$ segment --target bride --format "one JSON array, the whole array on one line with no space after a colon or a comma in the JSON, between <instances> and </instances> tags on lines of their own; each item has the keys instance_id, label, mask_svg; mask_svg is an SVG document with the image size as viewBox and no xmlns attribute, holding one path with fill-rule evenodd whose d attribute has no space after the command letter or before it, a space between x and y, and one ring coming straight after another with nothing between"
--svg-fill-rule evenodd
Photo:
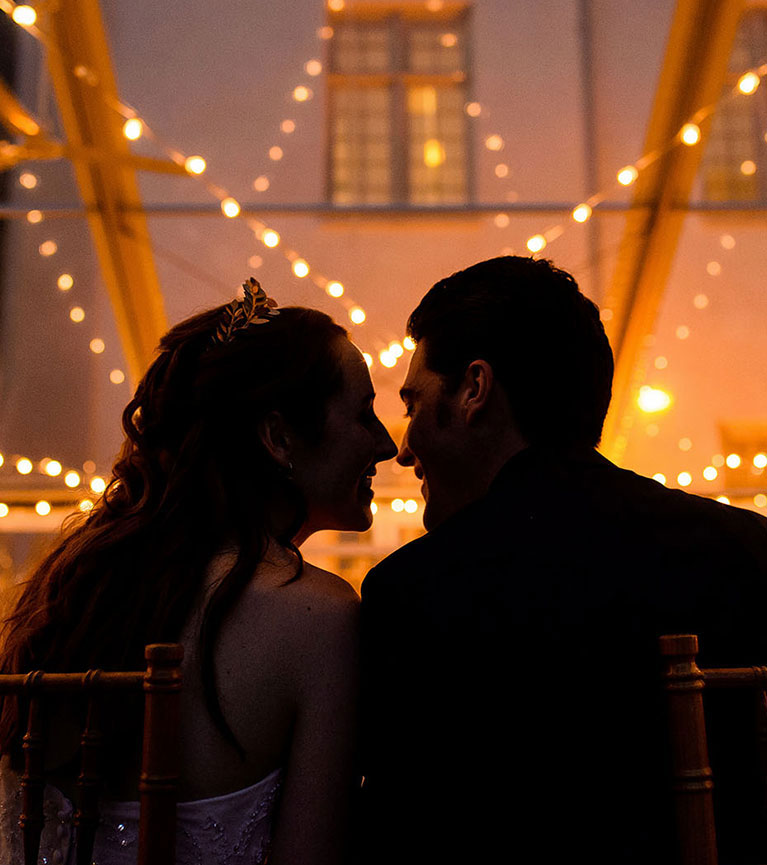
<instances>
[{"instance_id":1,"label":"bride","mask_svg":"<svg viewBox=\"0 0 767 865\"><path fill-rule=\"evenodd\" d=\"M396 447L373 410L374 393L365 361L342 328L320 311L295 307L278 310L252 277L244 286L244 298L181 321L162 339L159 353L122 415L126 438L105 494L83 521L68 530L31 577L5 625L2 672L142 669L145 643L179 641L185 648L181 741L182 772L177 841L177 863L268 862L272 865L319 865L344 861L355 786L358 598L341 578L302 561L300 542L321 529L364 531L371 525L371 482L378 462L394 457ZM130 751L114 748L94 857L99 865L135 864L138 810L136 782L140 744ZM69 828L76 775L77 711L62 703L53 720L56 734L46 806L54 818L45 830L41 853L50 862L74 862L74 842ZM0 715L1 782L0 859L14 862L21 845L13 816L23 731L13 700L6 699ZM122 709L110 721L116 742L127 723ZM138 706L129 721L139 730Z\"/></svg>"}]
</instances>

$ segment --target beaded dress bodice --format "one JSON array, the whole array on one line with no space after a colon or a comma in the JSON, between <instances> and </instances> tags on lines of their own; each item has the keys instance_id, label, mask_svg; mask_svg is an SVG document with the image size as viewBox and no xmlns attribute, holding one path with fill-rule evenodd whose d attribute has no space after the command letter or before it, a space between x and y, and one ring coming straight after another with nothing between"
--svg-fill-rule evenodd
<instances>
[{"instance_id":1,"label":"beaded dress bodice","mask_svg":"<svg viewBox=\"0 0 767 865\"><path fill-rule=\"evenodd\" d=\"M261 865L266 861L270 844L273 818L280 790L281 773L278 769L254 785L223 796L179 803L177 807L177 842L176 865ZM139 802L103 802L101 808L101 818L94 847L93 865L135 865L137 859ZM45 823L38 865L73 865L75 858L72 823L73 805L57 788L47 786L45 792ZM4 769L0 774L0 863L23 863L23 848L18 822L21 805L21 795L18 776Z\"/></svg>"}]
</instances>

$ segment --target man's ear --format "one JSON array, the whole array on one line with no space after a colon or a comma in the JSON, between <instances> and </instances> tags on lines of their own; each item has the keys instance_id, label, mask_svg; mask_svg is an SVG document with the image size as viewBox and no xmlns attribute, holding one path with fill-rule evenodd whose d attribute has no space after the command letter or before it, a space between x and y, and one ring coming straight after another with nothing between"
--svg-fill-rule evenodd
<instances>
[{"instance_id":1,"label":"man's ear","mask_svg":"<svg viewBox=\"0 0 767 865\"><path fill-rule=\"evenodd\" d=\"M478 359L471 362L466 369L462 385L461 407L467 424L471 424L484 410L488 405L494 381L494 375L492 367L488 362L482 359Z\"/></svg>"},{"instance_id":2,"label":"man's ear","mask_svg":"<svg viewBox=\"0 0 767 865\"><path fill-rule=\"evenodd\" d=\"M291 442L291 436L288 426L280 412L272 411L257 423L257 434L267 451L278 465L287 469L290 465L290 459L292 451Z\"/></svg>"}]
</instances>

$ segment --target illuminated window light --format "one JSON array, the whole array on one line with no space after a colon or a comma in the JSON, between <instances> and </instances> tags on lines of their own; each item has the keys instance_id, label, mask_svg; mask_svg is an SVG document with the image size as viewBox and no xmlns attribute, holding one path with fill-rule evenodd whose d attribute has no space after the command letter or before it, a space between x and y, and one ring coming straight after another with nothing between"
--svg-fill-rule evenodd
<instances>
[{"instance_id":1,"label":"illuminated window light","mask_svg":"<svg viewBox=\"0 0 767 865\"><path fill-rule=\"evenodd\" d=\"M457 35L454 33L445 33L440 35L439 41L441 46L448 48L454 47L457 45L458 39Z\"/></svg>"},{"instance_id":2,"label":"illuminated window light","mask_svg":"<svg viewBox=\"0 0 767 865\"><path fill-rule=\"evenodd\" d=\"M752 160L745 160L740 164L740 169L741 173L745 176L751 176L755 174L757 169L756 163Z\"/></svg>"},{"instance_id":3,"label":"illuminated window light","mask_svg":"<svg viewBox=\"0 0 767 865\"><path fill-rule=\"evenodd\" d=\"M693 298L693 304L696 308L701 310L707 307L709 303L709 299L707 295L701 293L697 295Z\"/></svg>"},{"instance_id":4,"label":"illuminated window light","mask_svg":"<svg viewBox=\"0 0 767 865\"><path fill-rule=\"evenodd\" d=\"M484 142L487 149L491 151L501 151L505 145L503 139L499 134L494 134L487 137Z\"/></svg>"},{"instance_id":5,"label":"illuminated window light","mask_svg":"<svg viewBox=\"0 0 767 865\"><path fill-rule=\"evenodd\" d=\"M58 247L55 241L51 240L48 240L39 245L39 251L40 255L45 257L49 257L53 255L58 251Z\"/></svg>"},{"instance_id":6,"label":"illuminated window light","mask_svg":"<svg viewBox=\"0 0 767 865\"><path fill-rule=\"evenodd\" d=\"M269 189L270 183L269 179L266 176L262 175L254 179L253 186L256 191L261 192L265 191Z\"/></svg>"},{"instance_id":7,"label":"illuminated window light","mask_svg":"<svg viewBox=\"0 0 767 865\"><path fill-rule=\"evenodd\" d=\"M678 339L683 340L689 338L690 334L690 328L685 325L681 325L676 328L675 334Z\"/></svg>"},{"instance_id":8,"label":"illuminated window light","mask_svg":"<svg viewBox=\"0 0 767 865\"><path fill-rule=\"evenodd\" d=\"M335 12L339 12L343 10L345 5L344 0L328 0L327 5L329 10Z\"/></svg>"},{"instance_id":9,"label":"illuminated window light","mask_svg":"<svg viewBox=\"0 0 767 865\"><path fill-rule=\"evenodd\" d=\"M46 464L44 471L48 475L52 477L57 477L61 474L62 470L62 466L60 462L56 460L49 460Z\"/></svg>"},{"instance_id":10,"label":"illuminated window light","mask_svg":"<svg viewBox=\"0 0 767 865\"><path fill-rule=\"evenodd\" d=\"M135 141L142 137L143 131L143 122L138 118L130 118L124 123L122 132L125 138L131 141Z\"/></svg>"},{"instance_id":11,"label":"illuminated window light","mask_svg":"<svg viewBox=\"0 0 767 865\"><path fill-rule=\"evenodd\" d=\"M712 465L705 467L703 471L703 476L705 480L710 481L715 480L718 476L718 472L716 468Z\"/></svg>"},{"instance_id":12,"label":"illuminated window light","mask_svg":"<svg viewBox=\"0 0 767 865\"><path fill-rule=\"evenodd\" d=\"M432 138L424 142L423 158L424 164L428 167L437 167L443 164L446 158L444 146L440 140Z\"/></svg>"},{"instance_id":13,"label":"illuminated window light","mask_svg":"<svg viewBox=\"0 0 767 865\"><path fill-rule=\"evenodd\" d=\"M285 134L289 135L295 132L296 126L295 122L291 119L286 119L281 122L280 127L281 131Z\"/></svg>"},{"instance_id":14,"label":"illuminated window light","mask_svg":"<svg viewBox=\"0 0 767 865\"><path fill-rule=\"evenodd\" d=\"M325 25L317 29L316 34L319 39L326 41L332 38L334 34L333 28L329 25Z\"/></svg>"},{"instance_id":15,"label":"illuminated window light","mask_svg":"<svg viewBox=\"0 0 767 865\"><path fill-rule=\"evenodd\" d=\"M494 225L498 228L502 229L508 227L510 223L510 218L508 214L504 213L498 213L494 218Z\"/></svg>"},{"instance_id":16,"label":"illuminated window light","mask_svg":"<svg viewBox=\"0 0 767 865\"><path fill-rule=\"evenodd\" d=\"M357 325L361 325L366 319L366 315L364 311L359 307L353 307L349 312L349 317L352 322Z\"/></svg>"},{"instance_id":17,"label":"illuminated window light","mask_svg":"<svg viewBox=\"0 0 767 865\"><path fill-rule=\"evenodd\" d=\"M309 265L305 260L301 259L296 259L292 264L292 270L295 276L301 278L306 277L309 273Z\"/></svg>"},{"instance_id":18,"label":"illuminated window light","mask_svg":"<svg viewBox=\"0 0 767 865\"><path fill-rule=\"evenodd\" d=\"M38 224L44 219L42 212L38 210L33 209L28 212L26 216L27 221L31 224Z\"/></svg>"},{"instance_id":19,"label":"illuminated window light","mask_svg":"<svg viewBox=\"0 0 767 865\"><path fill-rule=\"evenodd\" d=\"M405 507L405 502L399 498L395 498L391 503L391 508L394 512L399 513L403 511Z\"/></svg>"},{"instance_id":20,"label":"illuminated window light","mask_svg":"<svg viewBox=\"0 0 767 865\"><path fill-rule=\"evenodd\" d=\"M760 79L756 73L750 71L742 75L737 82L737 87L740 92L745 95L749 95L755 92L759 85Z\"/></svg>"},{"instance_id":21,"label":"illuminated window light","mask_svg":"<svg viewBox=\"0 0 767 865\"><path fill-rule=\"evenodd\" d=\"M758 507L761 508L767 507L767 495L762 493L758 493L760 494L755 495L753 499L754 504Z\"/></svg>"},{"instance_id":22,"label":"illuminated window light","mask_svg":"<svg viewBox=\"0 0 767 865\"><path fill-rule=\"evenodd\" d=\"M376 503L375 502L371 502L370 507L371 512L374 516L376 515L378 511L378 507Z\"/></svg>"},{"instance_id":23,"label":"illuminated window light","mask_svg":"<svg viewBox=\"0 0 767 865\"><path fill-rule=\"evenodd\" d=\"M313 91L304 85L300 85L295 87L292 94L292 98L297 102L302 103L310 100L313 95Z\"/></svg>"},{"instance_id":24,"label":"illuminated window light","mask_svg":"<svg viewBox=\"0 0 767 865\"><path fill-rule=\"evenodd\" d=\"M332 297L337 298L343 296L344 292L344 286L340 282L336 281L332 281L327 284L326 289L327 294Z\"/></svg>"},{"instance_id":25,"label":"illuminated window light","mask_svg":"<svg viewBox=\"0 0 767 865\"><path fill-rule=\"evenodd\" d=\"M666 476L662 473L657 473L653 475L652 479L661 484L664 485L666 484L667 480Z\"/></svg>"},{"instance_id":26,"label":"illuminated window light","mask_svg":"<svg viewBox=\"0 0 767 865\"><path fill-rule=\"evenodd\" d=\"M263 232L262 241L267 248L274 248L280 243L280 235L275 230L268 229Z\"/></svg>"},{"instance_id":27,"label":"illuminated window light","mask_svg":"<svg viewBox=\"0 0 767 865\"><path fill-rule=\"evenodd\" d=\"M72 488L77 487L80 483L80 477L79 473L73 470L69 470L64 477L64 482L67 487Z\"/></svg>"},{"instance_id":28,"label":"illuminated window light","mask_svg":"<svg viewBox=\"0 0 767 865\"><path fill-rule=\"evenodd\" d=\"M237 200L231 197L227 197L222 200L221 205L221 209L224 215L229 218L236 218L240 213L241 209Z\"/></svg>"},{"instance_id":29,"label":"illuminated window light","mask_svg":"<svg viewBox=\"0 0 767 865\"><path fill-rule=\"evenodd\" d=\"M67 291L72 288L74 284L74 280L70 273L63 273L58 276L57 282L57 286L59 290L63 291Z\"/></svg>"},{"instance_id":30,"label":"illuminated window light","mask_svg":"<svg viewBox=\"0 0 767 865\"><path fill-rule=\"evenodd\" d=\"M79 323L83 321L85 317L85 312L80 306L76 306L70 309L69 316L72 321L76 323Z\"/></svg>"},{"instance_id":31,"label":"illuminated window light","mask_svg":"<svg viewBox=\"0 0 767 865\"><path fill-rule=\"evenodd\" d=\"M620 184L624 186L628 186L634 183L637 179L639 175L637 170L633 165L622 168L617 174L617 179Z\"/></svg>"},{"instance_id":32,"label":"illuminated window light","mask_svg":"<svg viewBox=\"0 0 767 865\"><path fill-rule=\"evenodd\" d=\"M37 18L37 14L34 8L28 5L17 5L13 10L11 17L14 22L20 26L27 27L34 25Z\"/></svg>"},{"instance_id":33,"label":"illuminated window light","mask_svg":"<svg viewBox=\"0 0 767 865\"><path fill-rule=\"evenodd\" d=\"M381 350L379 353L379 360L384 367L391 368L395 366L397 362L397 358L388 350Z\"/></svg>"},{"instance_id":34,"label":"illuminated window light","mask_svg":"<svg viewBox=\"0 0 767 865\"><path fill-rule=\"evenodd\" d=\"M683 143L688 146L692 146L698 143L701 137L701 131L697 124L691 123L685 123L680 131L680 138Z\"/></svg>"},{"instance_id":35,"label":"illuminated window light","mask_svg":"<svg viewBox=\"0 0 767 865\"><path fill-rule=\"evenodd\" d=\"M534 254L546 248L547 242L544 236L540 234L537 234L528 239L526 243L526 246L529 251Z\"/></svg>"},{"instance_id":36,"label":"illuminated window light","mask_svg":"<svg viewBox=\"0 0 767 865\"><path fill-rule=\"evenodd\" d=\"M692 482L692 477L689 472L684 471L677 474L677 481L679 485L684 487L689 486Z\"/></svg>"},{"instance_id":37,"label":"illuminated window light","mask_svg":"<svg viewBox=\"0 0 767 865\"><path fill-rule=\"evenodd\" d=\"M284 152L282 148L274 144L269 150L269 158L273 161L278 161L282 159L284 155Z\"/></svg>"},{"instance_id":38,"label":"illuminated window light","mask_svg":"<svg viewBox=\"0 0 767 865\"><path fill-rule=\"evenodd\" d=\"M655 358L654 363L655 368L660 370L665 369L668 365L668 359L664 356L659 356Z\"/></svg>"},{"instance_id":39,"label":"illuminated window light","mask_svg":"<svg viewBox=\"0 0 767 865\"><path fill-rule=\"evenodd\" d=\"M418 502L412 499L407 499L404 504L404 510L408 513L412 514L417 512L418 508Z\"/></svg>"},{"instance_id":40,"label":"illuminated window light","mask_svg":"<svg viewBox=\"0 0 767 865\"><path fill-rule=\"evenodd\" d=\"M573 220L579 223L584 223L592 216L592 209L589 205L584 203L577 206L572 212L572 216Z\"/></svg>"},{"instance_id":41,"label":"illuminated window light","mask_svg":"<svg viewBox=\"0 0 767 865\"><path fill-rule=\"evenodd\" d=\"M322 64L319 60L315 59L311 59L305 63L304 68L307 74L313 77L320 75L322 71Z\"/></svg>"},{"instance_id":42,"label":"illuminated window light","mask_svg":"<svg viewBox=\"0 0 767 865\"><path fill-rule=\"evenodd\" d=\"M24 172L19 176L18 181L21 186L26 189L34 189L38 184L38 177L30 172Z\"/></svg>"},{"instance_id":43,"label":"illuminated window light","mask_svg":"<svg viewBox=\"0 0 767 865\"><path fill-rule=\"evenodd\" d=\"M369 353L365 352L363 352L363 357L365 361L368 368L371 368L373 364L373 358Z\"/></svg>"},{"instance_id":44,"label":"illuminated window light","mask_svg":"<svg viewBox=\"0 0 767 865\"><path fill-rule=\"evenodd\" d=\"M110 382L114 384L122 384L125 380L125 374L120 368L116 368L110 371L109 378Z\"/></svg>"},{"instance_id":45,"label":"illuminated window light","mask_svg":"<svg viewBox=\"0 0 767 865\"><path fill-rule=\"evenodd\" d=\"M91 500L87 499L82 499L79 503L78 507L81 512L88 512L94 508L94 504Z\"/></svg>"},{"instance_id":46,"label":"illuminated window light","mask_svg":"<svg viewBox=\"0 0 767 865\"><path fill-rule=\"evenodd\" d=\"M100 494L104 492L106 488L106 481L102 477L98 476L94 476L91 480L89 485L91 490L96 494Z\"/></svg>"},{"instance_id":47,"label":"illuminated window light","mask_svg":"<svg viewBox=\"0 0 767 865\"><path fill-rule=\"evenodd\" d=\"M99 338L94 338L90 341L89 346L90 350L95 354L99 354L104 352L105 348L105 344L103 340Z\"/></svg>"},{"instance_id":48,"label":"illuminated window light","mask_svg":"<svg viewBox=\"0 0 767 865\"><path fill-rule=\"evenodd\" d=\"M0 518L3 518L9 515L9 508L7 504L3 503L0 503Z\"/></svg>"},{"instance_id":49,"label":"illuminated window light","mask_svg":"<svg viewBox=\"0 0 767 865\"><path fill-rule=\"evenodd\" d=\"M31 473L33 469L33 465L31 461L27 458L22 457L18 459L15 466L18 473L23 475L27 475Z\"/></svg>"},{"instance_id":50,"label":"illuminated window light","mask_svg":"<svg viewBox=\"0 0 767 865\"><path fill-rule=\"evenodd\" d=\"M495 166L494 172L496 176L501 179L506 178L509 174L510 170L508 165L504 163L500 163Z\"/></svg>"},{"instance_id":51,"label":"illuminated window light","mask_svg":"<svg viewBox=\"0 0 767 865\"><path fill-rule=\"evenodd\" d=\"M195 155L196 156L191 156L186 159L184 164L187 172L194 175L201 175L206 169L206 162L203 157Z\"/></svg>"},{"instance_id":52,"label":"illuminated window light","mask_svg":"<svg viewBox=\"0 0 767 865\"><path fill-rule=\"evenodd\" d=\"M667 409L671 404L671 396L660 388L654 388L648 385L645 385L640 388L637 400L637 404L642 411L646 413L656 413Z\"/></svg>"},{"instance_id":53,"label":"illuminated window light","mask_svg":"<svg viewBox=\"0 0 767 865\"><path fill-rule=\"evenodd\" d=\"M753 465L758 469L764 469L767 465L767 455L763 453L757 453L753 458Z\"/></svg>"},{"instance_id":54,"label":"illuminated window light","mask_svg":"<svg viewBox=\"0 0 767 865\"><path fill-rule=\"evenodd\" d=\"M729 505L730 504L730 500L727 496L723 495L716 497L716 501L725 504Z\"/></svg>"},{"instance_id":55,"label":"illuminated window light","mask_svg":"<svg viewBox=\"0 0 767 865\"><path fill-rule=\"evenodd\" d=\"M434 12L438 12L442 10L444 6L444 0L426 0L426 7L428 11Z\"/></svg>"},{"instance_id":56,"label":"illuminated window light","mask_svg":"<svg viewBox=\"0 0 767 865\"><path fill-rule=\"evenodd\" d=\"M51 507L50 503L44 500L39 500L35 505L35 510L38 515L43 516L47 516L51 511Z\"/></svg>"},{"instance_id":57,"label":"illuminated window light","mask_svg":"<svg viewBox=\"0 0 767 865\"><path fill-rule=\"evenodd\" d=\"M725 462L728 468L732 469L736 469L740 466L742 461L740 456L736 453L731 453L727 455Z\"/></svg>"},{"instance_id":58,"label":"illuminated window light","mask_svg":"<svg viewBox=\"0 0 767 865\"><path fill-rule=\"evenodd\" d=\"M403 339L402 344L405 349L409 351L414 351L416 347L416 342L409 336L407 336Z\"/></svg>"},{"instance_id":59,"label":"illuminated window light","mask_svg":"<svg viewBox=\"0 0 767 865\"><path fill-rule=\"evenodd\" d=\"M465 107L465 111L468 116L475 118L481 115L482 108L480 102L468 102Z\"/></svg>"},{"instance_id":60,"label":"illuminated window light","mask_svg":"<svg viewBox=\"0 0 767 865\"><path fill-rule=\"evenodd\" d=\"M692 441L688 437L684 437L678 441L678 445L679 449L685 452L691 450L692 446Z\"/></svg>"},{"instance_id":61,"label":"illuminated window light","mask_svg":"<svg viewBox=\"0 0 767 865\"><path fill-rule=\"evenodd\" d=\"M401 357L404 353L404 349L402 345L397 341L393 341L389 346L388 351L396 358Z\"/></svg>"}]
</instances>

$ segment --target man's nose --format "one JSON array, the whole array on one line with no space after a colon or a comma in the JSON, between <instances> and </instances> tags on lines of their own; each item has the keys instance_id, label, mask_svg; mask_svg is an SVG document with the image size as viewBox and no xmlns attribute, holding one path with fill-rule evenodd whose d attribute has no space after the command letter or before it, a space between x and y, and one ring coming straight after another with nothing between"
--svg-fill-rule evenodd
<instances>
[{"instance_id":1,"label":"man's nose","mask_svg":"<svg viewBox=\"0 0 767 865\"><path fill-rule=\"evenodd\" d=\"M396 457L396 461L401 465L407 467L411 467L415 465L415 457L409 447L408 440L408 435L406 431L403 437L399 450Z\"/></svg>"}]
</instances>

